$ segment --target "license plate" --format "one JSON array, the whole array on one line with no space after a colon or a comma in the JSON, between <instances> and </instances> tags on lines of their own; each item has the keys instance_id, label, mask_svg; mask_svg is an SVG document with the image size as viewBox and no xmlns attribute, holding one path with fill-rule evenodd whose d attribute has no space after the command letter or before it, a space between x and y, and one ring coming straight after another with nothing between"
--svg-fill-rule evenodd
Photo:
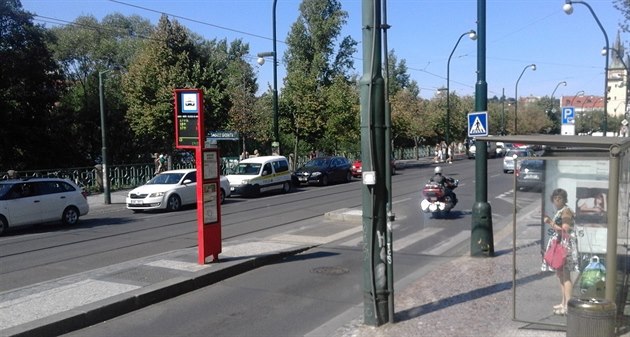
<instances>
[{"instance_id":1,"label":"license plate","mask_svg":"<svg viewBox=\"0 0 630 337\"><path fill-rule=\"evenodd\" d=\"M301 177L300 176L299 181L307 181L307 178L303 177Z\"/></svg>"},{"instance_id":2,"label":"license plate","mask_svg":"<svg viewBox=\"0 0 630 337\"><path fill-rule=\"evenodd\" d=\"M527 175L526 174L525 179L539 179L539 176L537 175Z\"/></svg>"},{"instance_id":3,"label":"license plate","mask_svg":"<svg viewBox=\"0 0 630 337\"><path fill-rule=\"evenodd\" d=\"M141 200L131 200L131 204L141 204L144 202Z\"/></svg>"}]
</instances>

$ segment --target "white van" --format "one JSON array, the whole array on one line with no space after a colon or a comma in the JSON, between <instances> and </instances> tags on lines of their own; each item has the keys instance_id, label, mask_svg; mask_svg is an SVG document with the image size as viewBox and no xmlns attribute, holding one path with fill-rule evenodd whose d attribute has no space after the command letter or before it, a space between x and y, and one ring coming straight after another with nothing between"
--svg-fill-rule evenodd
<instances>
[{"instance_id":1,"label":"white van","mask_svg":"<svg viewBox=\"0 0 630 337\"><path fill-rule=\"evenodd\" d=\"M246 159L239 162L239 163L227 177L230 183L232 195L257 195L264 192L275 190L279 190L285 193L291 191L292 181L292 177L289 168L288 160L283 156L261 156Z\"/></svg>"},{"instance_id":2,"label":"white van","mask_svg":"<svg viewBox=\"0 0 630 337\"><path fill-rule=\"evenodd\" d=\"M497 147L497 142L492 142L488 141L487 143L486 141L487 147L487 158L495 158L498 156ZM474 137L472 138L468 138L467 141L469 145L467 155L469 159L475 158L476 156L476 148L475 139ZM492 136L487 136L490 137Z\"/></svg>"}]
</instances>

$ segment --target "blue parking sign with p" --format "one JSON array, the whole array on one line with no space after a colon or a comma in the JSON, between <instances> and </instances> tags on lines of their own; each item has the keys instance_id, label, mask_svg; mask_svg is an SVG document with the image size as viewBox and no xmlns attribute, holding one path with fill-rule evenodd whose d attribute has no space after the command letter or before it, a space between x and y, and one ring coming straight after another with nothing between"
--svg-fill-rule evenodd
<instances>
[{"instance_id":1,"label":"blue parking sign with p","mask_svg":"<svg viewBox=\"0 0 630 337\"><path fill-rule=\"evenodd\" d=\"M574 107L563 107L562 110L562 124L565 125L570 125L574 124L575 117L574 112Z\"/></svg>"}]
</instances>

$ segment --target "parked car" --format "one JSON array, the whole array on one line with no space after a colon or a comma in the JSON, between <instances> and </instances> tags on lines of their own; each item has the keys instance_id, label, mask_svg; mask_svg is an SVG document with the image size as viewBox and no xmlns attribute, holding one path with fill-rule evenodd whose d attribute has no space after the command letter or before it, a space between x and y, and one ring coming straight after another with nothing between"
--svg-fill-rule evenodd
<instances>
[{"instance_id":1,"label":"parked car","mask_svg":"<svg viewBox=\"0 0 630 337\"><path fill-rule=\"evenodd\" d=\"M506 173L510 172L514 172L515 167L514 166L516 156L522 158L525 157L534 157L535 155L534 151L526 148L524 149L519 148L515 148L507 151L503 159L503 172Z\"/></svg>"},{"instance_id":2,"label":"parked car","mask_svg":"<svg viewBox=\"0 0 630 337\"><path fill-rule=\"evenodd\" d=\"M324 157L317 157L305 163L305 164L295 171L294 175L295 175L299 184L318 184L324 186L330 183L341 182L348 182L352 181L351 163L346 157L338 156L326 156Z\"/></svg>"},{"instance_id":3,"label":"parked car","mask_svg":"<svg viewBox=\"0 0 630 337\"><path fill-rule=\"evenodd\" d=\"M232 194L243 195L257 195L269 191L278 190L284 193L290 192L293 182L287 158L283 156L262 156L258 157L252 157L242 160L238 164L227 177L230 183Z\"/></svg>"},{"instance_id":4,"label":"parked car","mask_svg":"<svg viewBox=\"0 0 630 337\"><path fill-rule=\"evenodd\" d=\"M544 161L539 159L530 159L521 161L515 171L516 185L518 189L525 189L542 190L545 184L545 178Z\"/></svg>"},{"instance_id":5,"label":"parked car","mask_svg":"<svg viewBox=\"0 0 630 337\"><path fill-rule=\"evenodd\" d=\"M360 178L362 175L362 161L358 159L353 162L351 166L351 170L352 176L356 178ZM390 165L391 173L392 175L396 174L396 162L394 158L393 157L390 161Z\"/></svg>"},{"instance_id":6,"label":"parked car","mask_svg":"<svg viewBox=\"0 0 630 337\"><path fill-rule=\"evenodd\" d=\"M87 194L73 182L67 179L59 178L32 178L0 181L0 236L10 227L60 221L65 225L73 225L77 224L80 216L86 215L89 211L89 205L87 201Z\"/></svg>"},{"instance_id":7,"label":"parked car","mask_svg":"<svg viewBox=\"0 0 630 337\"><path fill-rule=\"evenodd\" d=\"M154 209L164 209L170 211L179 211L184 205L195 204L197 203L196 169L182 169L163 172L155 176L145 184L132 190L127 194L126 201L126 208L137 212ZM223 203L226 197L230 197L230 184L226 177L220 176L220 202Z\"/></svg>"}]
</instances>

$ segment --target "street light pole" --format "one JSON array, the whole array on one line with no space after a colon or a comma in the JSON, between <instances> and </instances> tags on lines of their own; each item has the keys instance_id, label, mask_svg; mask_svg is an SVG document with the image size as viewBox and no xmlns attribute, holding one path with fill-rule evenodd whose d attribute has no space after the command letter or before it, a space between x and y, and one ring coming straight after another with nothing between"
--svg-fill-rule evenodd
<instances>
[{"instance_id":1,"label":"street light pole","mask_svg":"<svg viewBox=\"0 0 630 337\"><path fill-rule=\"evenodd\" d=\"M450 132L450 62L453 55L462 38L467 35L468 35L471 40L476 40L476 33L473 29L469 31L464 33L460 35L456 43L449 56L447 63L447 99L446 128L446 132L445 137L447 146L450 146L449 138Z\"/></svg>"},{"instance_id":2,"label":"street light pole","mask_svg":"<svg viewBox=\"0 0 630 337\"><path fill-rule=\"evenodd\" d=\"M505 135L505 90L503 87L502 91L501 102L502 106L501 125L501 135Z\"/></svg>"},{"instance_id":3,"label":"street light pole","mask_svg":"<svg viewBox=\"0 0 630 337\"><path fill-rule=\"evenodd\" d=\"M575 106L574 104L574 100L579 96L584 94L585 92L582 90L581 90L577 92L573 97L571 101L571 106Z\"/></svg>"},{"instance_id":4,"label":"street light pole","mask_svg":"<svg viewBox=\"0 0 630 337\"><path fill-rule=\"evenodd\" d=\"M578 1L566 0L565 4L563 5L563 9L566 14L569 15L573 13L573 8L572 4L576 3L585 5L589 10L598 25L604 36L605 40L605 50L608 51L609 47L609 41L608 36L599 19L589 4L584 1ZM608 92L608 77L609 59L606 51L605 58L605 67L604 96L605 100L604 105L603 135L603 136L607 136L607 114Z\"/></svg>"},{"instance_id":5,"label":"street light pole","mask_svg":"<svg viewBox=\"0 0 630 337\"><path fill-rule=\"evenodd\" d=\"M264 57L273 56L273 128L272 153L279 154L279 146L278 103L277 74L277 47L276 24L276 10L277 0L273 0L272 11L272 37L273 51L260 53L257 54L258 58L257 63L260 65L264 64Z\"/></svg>"},{"instance_id":6,"label":"street light pole","mask_svg":"<svg viewBox=\"0 0 630 337\"><path fill-rule=\"evenodd\" d=\"M105 204L111 204L111 197L109 183L109 177L108 173L107 160L106 121L104 107L104 100L103 85L102 76L112 70L108 70L104 71L101 71L98 73L99 77L99 92L100 114L101 124L102 146L102 177L103 181L104 201Z\"/></svg>"},{"instance_id":7,"label":"street light pole","mask_svg":"<svg viewBox=\"0 0 630 337\"><path fill-rule=\"evenodd\" d=\"M565 87L567 84L567 82L565 81L560 81L556 86L551 95L551 109L549 110L553 110L553 106L554 100L553 102L554 95L559 86L563 84Z\"/></svg>"},{"instance_id":8,"label":"street light pole","mask_svg":"<svg viewBox=\"0 0 630 337\"><path fill-rule=\"evenodd\" d=\"M525 66L522 71L516 82L515 89L515 102L514 123L514 134L518 134L517 127L517 120L518 98L518 85L521 78L526 70L531 67L531 68L534 72L536 70L536 66L535 64L531 64L526 66Z\"/></svg>"},{"instance_id":9,"label":"street light pole","mask_svg":"<svg viewBox=\"0 0 630 337\"><path fill-rule=\"evenodd\" d=\"M552 119L552 121L554 124L554 128L559 124L555 118L554 103L554 95L559 86L562 84L565 86L567 85L567 81L562 81L557 84L552 93L550 99L550 107L548 117ZM557 131L557 129L554 130Z\"/></svg>"}]
</instances>

